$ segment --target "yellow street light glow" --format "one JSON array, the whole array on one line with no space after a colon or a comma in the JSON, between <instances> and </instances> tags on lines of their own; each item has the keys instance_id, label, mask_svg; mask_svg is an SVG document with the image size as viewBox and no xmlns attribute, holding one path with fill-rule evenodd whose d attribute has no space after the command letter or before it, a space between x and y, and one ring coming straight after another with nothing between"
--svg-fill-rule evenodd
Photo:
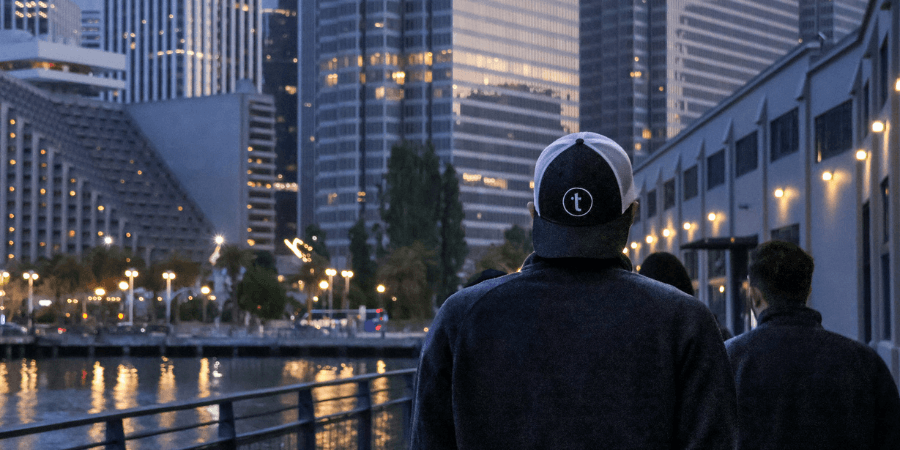
<instances>
[{"instance_id":1,"label":"yellow street light glow","mask_svg":"<svg viewBox=\"0 0 900 450\"><path fill-rule=\"evenodd\" d=\"M692 228L692 224L689 222L684 222L683 227L684 230L689 230Z\"/></svg>"},{"instance_id":2,"label":"yellow street light glow","mask_svg":"<svg viewBox=\"0 0 900 450\"><path fill-rule=\"evenodd\" d=\"M208 295L211 291L209 287L207 286L202 286L201 289L201 293L205 295Z\"/></svg>"},{"instance_id":3,"label":"yellow street light glow","mask_svg":"<svg viewBox=\"0 0 900 450\"><path fill-rule=\"evenodd\" d=\"M327 289L328 289L329 284L328 282L323 280L319 284L320 289L324 290Z\"/></svg>"},{"instance_id":4,"label":"yellow street light glow","mask_svg":"<svg viewBox=\"0 0 900 450\"><path fill-rule=\"evenodd\" d=\"M386 289L384 285L382 284L380 284L376 287L376 291L379 293L384 293Z\"/></svg>"},{"instance_id":5,"label":"yellow street light glow","mask_svg":"<svg viewBox=\"0 0 900 450\"><path fill-rule=\"evenodd\" d=\"M876 133L880 133L884 131L885 127L884 123L881 121L874 121L871 127L872 131Z\"/></svg>"},{"instance_id":6,"label":"yellow street light glow","mask_svg":"<svg viewBox=\"0 0 900 450\"><path fill-rule=\"evenodd\" d=\"M785 193L783 189L779 188L774 191L774 196L777 198L781 198L783 197Z\"/></svg>"},{"instance_id":7,"label":"yellow street light glow","mask_svg":"<svg viewBox=\"0 0 900 450\"><path fill-rule=\"evenodd\" d=\"M822 177L823 181L829 181L833 179L833 175L832 172L828 171L824 171L826 172L823 172Z\"/></svg>"},{"instance_id":8,"label":"yellow street light glow","mask_svg":"<svg viewBox=\"0 0 900 450\"><path fill-rule=\"evenodd\" d=\"M624 248L623 249L623 254L628 254L628 250L629 251L627 247L626 247Z\"/></svg>"},{"instance_id":9,"label":"yellow street light glow","mask_svg":"<svg viewBox=\"0 0 900 450\"><path fill-rule=\"evenodd\" d=\"M900 92L900 78L898 78L895 82L895 91L896 91Z\"/></svg>"},{"instance_id":10,"label":"yellow street light glow","mask_svg":"<svg viewBox=\"0 0 900 450\"><path fill-rule=\"evenodd\" d=\"M631 242L630 247L633 249L637 249L638 245L637 242Z\"/></svg>"},{"instance_id":11,"label":"yellow street light glow","mask_svg":"<svg viewBox=\"0 0 900 450\"><path fill-rule=\"evenodd\" d=\"M725 291L725 286L719 286L719 291L720 293L724 293Z\"/></svg>"},{"instance_id":12,"label":"yellow street light glow","mask_svg":"<svg viewBox=\"0 0 900 450\"><path fill-rule=\"evenodd\" d=\"M338 273L337 272L335 269L331 268L327 268L325 272L327 276L334 276Z\"/></svg>"},{"instance_id":13,"label":"yellow street light glow","mask_svg":"<svg viewBox=\"0 0 900 450\"><path fill-rule=\"evenodd\" d=\"M652 235L648 235L645 240L648 244L652 244L654 240L654 237Z\"/></svg>"},{"instance_id":14,"label":"yellow street light glow","mask_svg":"<svg viewBox=\"0 0 900 450\"><path fill-rule=\"evenodd\" d=\"M128 289L129 285L127 281L121 281L118 285L118 286L121 290L125 290Z\"/></svg>"},{"instance_id":15,"label":"yellow street light glow","mask_svg":"<svg viewBox=\"0 0 900 450\"><path fill-rule=\"evenodd\" d=\"M856 159L860 161L866 160L867 158L867 153L865 150L861 149L856 152Z\"/></svg>"},{"instance_id":16,"label":"yellow street light glow","mask_svg":"<svg viewBox=\"0 0 900 450\"><path fill-rule=\"evenodd\" d=\"M106 293L105 289L101 288L96 288L95 291L95 295L100 296L102 296L106 294Z\"/></svg>"},{"instance_id":17,"label":"yellow street light glow","mask_svg":"<svg viewBox=\"0 0 900 450\"><path fill-rule=\"evenodd\" d=\"M707 215L708 220L712 222L716 220L717 219L717 215L714 213L709 213L708 217Z\"/></svg>"},{"instance_id":18,"label":"yellow street light glow","mask_svg":"<svg viewBox=\"0 0 900 450\"><path fill-rule=\"evenodd\" d=\"M671 230L667 228L662 231L663 236L666 237L670 237L672 234L672 230Z\"/></svg>"},{"instance_id":19,"label":"yellow street light glow","mask_svg":"<svg viewBox=\"0 0 900 450\"><path fill-rule=\"evenodd\" d=\"M214 238L214 242L218 245L219 245L223 244L225 240L223 235L216 235Z\"/></svg>"}]
</instances>

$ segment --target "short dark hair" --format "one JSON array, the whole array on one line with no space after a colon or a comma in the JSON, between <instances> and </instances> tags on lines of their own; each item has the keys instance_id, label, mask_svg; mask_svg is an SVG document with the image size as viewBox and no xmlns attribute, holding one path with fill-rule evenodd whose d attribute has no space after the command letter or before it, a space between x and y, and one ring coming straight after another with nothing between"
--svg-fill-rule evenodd
<instances>
[{"instance_id":1,"label":"short dark hair","mask_svg":"<svg viewBox=\"0 0 900 450\"><path fill-rule=\"evenodd\" d=\"M750 285L758 289L769 305L804 304L809 297L814 266L813 258L805 251L795 244L783 241L768 241L758 246L753 255L749 270Z\"/></svg>"},{"instance_id":2,"label":"short dark hair","mask_svg":"<svg viewBox=\"0 0 900 450\"><path fill-rule=\"evenodd\" d=\"M686 269L679 259L673 254L666 252L656 252L647 256L641 265L638 273L653 279L673 286L685 293L689 295L694 295L694 290L692 281Z\"/></svg>"}]
</instances>

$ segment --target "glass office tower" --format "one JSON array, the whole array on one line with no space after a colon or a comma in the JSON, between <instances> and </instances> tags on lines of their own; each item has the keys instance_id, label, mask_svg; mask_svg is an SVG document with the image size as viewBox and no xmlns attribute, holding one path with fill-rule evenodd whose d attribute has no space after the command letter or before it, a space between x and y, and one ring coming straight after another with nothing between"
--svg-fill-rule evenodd
<instances>
[{"instance_id":1,"label":"glass office tower","mask_svg":"<svg viewBox=\"0 0 900 450\"><path fill-rule=\"evenodd\" d=\"M532 197L533 164L542 149L562 134L578 131L578 0L404 0L349 1L345 0L320 0L303 4L307 12L317 14L316 24L300 33L303 41L313 40L316 65L314 102L301 104L300 125L315 121L315 131L302 138L314 143L314 188L312 194L301 192L301 201L314 203L314 220L327 232L327 244L336 257L347 257L347 230L362 216L370 225L380 220L378 206L391 146L405 140L433 144L443 163L452 163L460 177L466 239L474 254L489 245L503 242L503 232L514 224L529 228L531 224L525 205Z\"/></svg>"}]
</instances>

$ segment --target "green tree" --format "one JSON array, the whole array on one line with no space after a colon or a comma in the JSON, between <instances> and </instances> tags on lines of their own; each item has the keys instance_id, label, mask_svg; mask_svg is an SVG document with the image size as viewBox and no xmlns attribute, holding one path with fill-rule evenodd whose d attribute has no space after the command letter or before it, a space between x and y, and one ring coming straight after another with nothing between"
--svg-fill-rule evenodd
<instances>
[{"instance_id":1,"label":"green tree","mask_svg":"<svg viewBox=\"0 0 900 450\"><path fill-rule=\"evenodd\" d=\"M517 271L521 266L525 259L533 250L530 231L527 231L517 225L515 225L504 232L504 243L500 245L491 245L482 257L476 264L476 272L480 272L487 269L496 269L509 273Z\"/></svg>"},{"instance_id":2,"label":"green tree","mask_svg":"<svg viewBox=\"0 0 900 450\"><path fill-rule=\"evenodd\" d=\"M228 276L231 281L231 291L229 294L231 305L231 318L233 326L239 325L240 319L240 304L236 292L243 270L251 266L256 256L252 251L240 248L234 245L226 245L222 247L219 260L216 263L216 267L225 268Z\"/></svg>"},{"instance_id":3,"label":"green tree","mask_svg":"<svg viewBox=\"0 0 900 450\"><path fill-rule=\"evenodd\" d=\"M325 231L320 228L318 224L311 224L306 227L304 235L304 241L312 247L314 251L326 260L330 260L330 254L325 244L327 235Z\"/></svg>"},{"instance_id":4,"label":"green tree","mask_svg":"<svg viewBox=\"0 0 900 450\"><path fill-rule=\"evenodd\" d=\"M284 317L288 299L284 286L278 282L277 273L273 270L260 265L253 265L246 272L237 287L236 292L238 303L242 309L251 312L262 320L280 319Z\"/></svg>"},{"instance_id":5,"label":"green tree","mask_svg":"<svg viewBox=\"0 0 900 450\"><path fill-rule=\"evenodd\" d=\"M440 243L438 267L439 273L439 278L437 290L437 297L442 302L457 290L459 283L458 273L462 267L469 251L465 239L465 234L462 224L464 216L462 205L459 198L459 183L456 172L452 165L446 164L441 180L441 198L438 219ZM435 308L440 305L433 305Z\"/></svg>"},{"instance_id":6,"label":"green tree","mask_svg":"<svg viewBox=\"0 0 900 450\"><path fill-rule=\"evenodd\" d=\"M386 231L393 249L409 246L416 242L421 242L426 248L435 249L438 244L437 222L441 183L439 161L431 145L425 145L407 142L392 147L388 165L388 170L385 176L387 187L381 206L381 216L386 225Z\"/></svg>"},{"instance_id":7,"label":"green tree","mask_svg":"<svg viewBox=\"0 0 900 450\"><path fill-rule=\"evenodd\" d=\"M428 282L428 273L434 270L435 256L433 251L427 248L420 242L415 242L409 246L394 249L384 262L379 266L378 273L379 280L384 280L387 289L382 298L390 316L399 319L431 317L432 312L430 303L424 300L432 297L433 293Z\"/></svg>"},{"instance_id":8,"label":"green tree","mask_svg":"<svg viewBox=\"0 0 900 450\"><path fill-rule=\"evenodd\" d=\"M354 275L351 281L351 287L356 287L362 298L356 302L368 304L367 299L374 298L375 278L377 267L376 263L371 259L371 246L367 243L369 236L363 218L359 218L355 225L349 229L349 234L350 242L349 249L351 256L351 267ZM351 306L347 303L341 307L346 309ZM349 302L349 298L345 301Z\"/></svg>"},{"instance_id":9,"label":"green tree","mask_svg":"<svg viewBox=\"0 0 900 450\"><path fill-rule=\"evenodd\" d=\"M306 311L309 312L314 309L313 302L313 298L319 290L318 283L323 280L327 280L327 276L325 275L325 271L328 266L328 260L314 252L311 255L311 262L304 263L298 275L299 281L302 284L304 293L306 294Z\"/></svg>"}]
</instances>

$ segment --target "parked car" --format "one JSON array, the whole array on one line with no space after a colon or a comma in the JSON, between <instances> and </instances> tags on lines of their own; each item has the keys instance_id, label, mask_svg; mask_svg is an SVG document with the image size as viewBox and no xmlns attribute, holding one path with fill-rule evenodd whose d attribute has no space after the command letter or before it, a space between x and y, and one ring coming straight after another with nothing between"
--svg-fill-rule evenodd
<instances>
[{"instance_id":1,"label":"parked car","mask_svg":"<svg viewBox=\"0 0 900 450\"><path fill-rule=\"evenodd\" d=\"M8 322L6 323L0 324L0 336L23 336L28 335L28 331L26 327L13 323Z\"/></svg>"}]
</instances>

